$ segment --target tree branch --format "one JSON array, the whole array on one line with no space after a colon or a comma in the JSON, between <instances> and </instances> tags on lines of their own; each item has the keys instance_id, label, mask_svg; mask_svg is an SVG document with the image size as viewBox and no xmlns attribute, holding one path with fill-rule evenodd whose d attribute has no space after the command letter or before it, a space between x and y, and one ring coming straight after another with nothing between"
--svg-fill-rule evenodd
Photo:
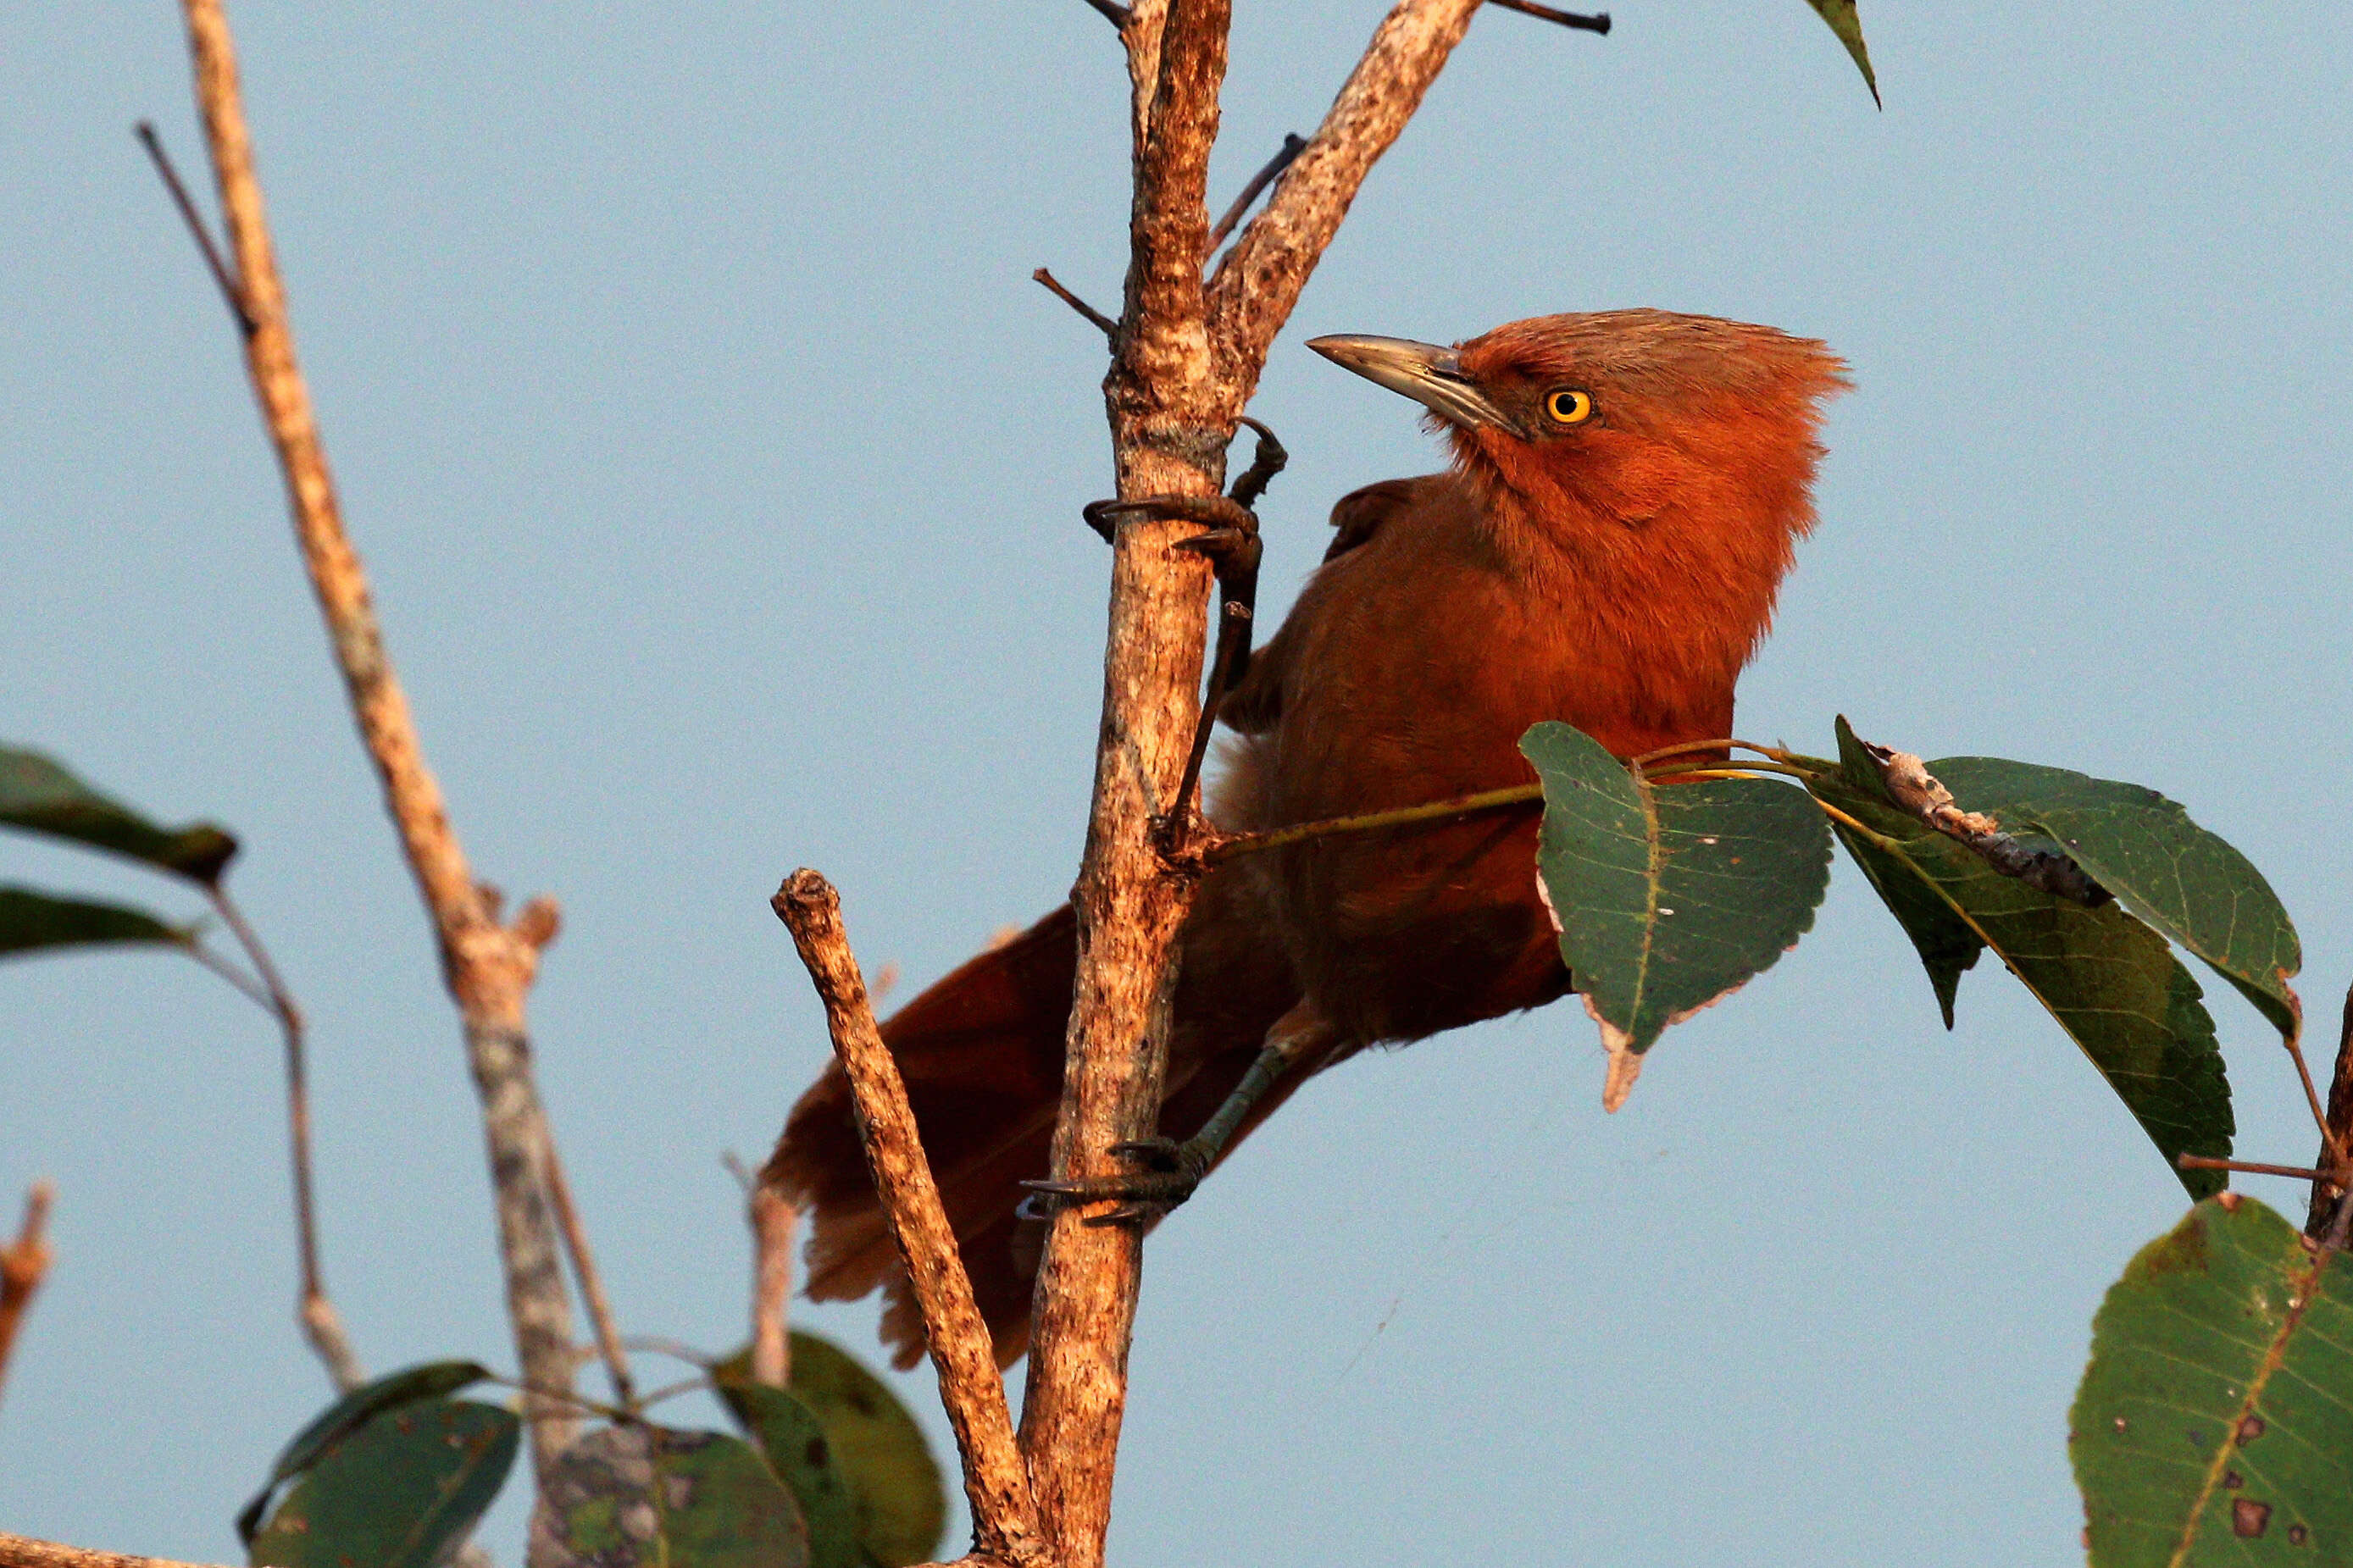
<instances>
[{"instance_id":1,"label":"tree branch","mask_svg":"<svg viewBox=\"0 0 2353 1568\"><path fill-rule=\"evenodd\" d=\"M1115 531L1103 714L1086 851L1073 894L1079 958L1050 1174L1062 1180L1115 1170L1110 1145L1154 1131L1161 1097L1175 940L1191 900L1191 881L1168 875L1153 829L1182 773L1197 718L1210 568L1199 554L1168 548L1198 529L1158 514L1124 520ZM1208 334L1202 274L1209 243L1205 189L1226 58L1229 0L1138 0L1124 37L1134 93L1134 188L1122 331L1105 391L1120 498L1218 495L1240 399L1219 377ZM1095 1568L1102 1563L1141 1262L1141 1233L1132 1226L1091 1226L1072 1208L1054 1217L1039 1272L1021 1439L1041 1528L1060 1568Z\"/></svg>"},{"instance_id":2,"label":"tree branch","mask_svg":"<svg viewBox=\"0 0 2353 1568\"><path fill-rule=\"evenodd\" d=\"M1289 166L1307 145L1306 139L1293 133L1286 133L1280 150L1252 177L1211 228L1209 245L1213 249L1229 237L1264 189Z\"/></svg>"},{"instance_id":3,"label":"tree branch","mask_svg":"<svg viewBox=\"0 0 2353 1568\"><path fill-rule=\"evenodd\" d=\"M1033 271L1032 278L1082 317L1101 331L1113 344L1116 345L1119 324L1082 300L1055 279L1048 268L1041 266Z\"/></svg>"},{"instance_id":4,"label":"tree branch","mask_svg":"<svg viewBox=\"0 0 2353 1568\"><path fill-rule=\"evenodd\" d=\"M259 938L225 888L215 882L207 889L215 909L245 952L262 985L261 1002L280 1024L283 1039L290 1154L300 1274L297 1322L339 1392L349 1392L364 1381L364 1373L325 1289L317 1236L305 1052L306 1026L302 1014Z\"/></svg>"},{"instance_id":5,"label":"tree branch","mask_svg":"<svg viewBox=\"0 0 2353 1568\"><path fill-rule=\"evenodd\" d=\"M54 1258L45 1236L47 1218L54 1198L54 1185L46 1180L37 1181L28 1191L19 1233L13 1243L0 1249L0 1384L4 1384L9 1354L21 1322Z\"/></svg>"},{"instance_id":6,"label":"tree branch","mask_svg":"<svg viewBox=\"0 0 2353 1568\"><path fill-rule=\"evenodd\" d=\"M547 1198L564 1239L577 1287L590 1317L592 1331L617 1403L626 1407L635 1399L633 1384L615 1319L558 1153L550 1138L543 1146Z\"/></svg>"},{"instance_id":7,"label":"tree branch","mask_svg":"<svg viewBox=\"0 0 2353 1568\"><path fill-rule=\"evenodd\" d=\"M1589 15L1569 13L1529 0L1491 0L1496 6L1551 22L1567 28L1606 35L1611 31L1611 16L1607 13Z\"/></svg>"},{"instance_id":8,"label":"tree branch","mask_svg":"<svg viewBox=\"0 0 2353 1568\"><path fill-rule=\"evenodd\" d=\"M184 1563L170 1560L79 1548L0 1531L0 1568L216 1568L216 1565Z\"/></svg>"},{"instance_id":9,"label":"tree branch","mask_svg":"<svg viewBox=\"0 0 2353 1568\"><path fill-rule=\"evenodd\" d=\"M364 745L376 769L402 847L434 925L446 983L461 1014L470 1067L482 1100L511 1315L523 1376L541 1390L567 1391L572 1382L570 1318L539 1153L547 1133L529 1067L523 1001L538 967L539 930L550 907L539 904L512 929L498 922L494 901L478 889L423 756L405 697L387 658L361 563L346 534L294 345L238 89L232 37L219 0L185 0L195 86L249 330L244 342L249 375L286 481L297 536ZM577 1427L563 1401L535 1393L524 1400L537 1463L543 1473Z\"/></svg>"},{"instance_id":10,"label":"tree branch","mask_svg":"<svg viewBox=\"0 0 2353 1568\"><path fill-rule=\"evenodd\" d=\"M1397 139L1465 32L1482 0L1399 0L1384 20L1307 146L1281 178L1267 205L1222 259L1208 287L1208 302L1220 354L1246 391L1254 387L1266 354L1373 165Z\"/></svg>"},{"instance_id":11,"label":"tree branch","mask_svg":"<svg viewBox=\"0 0 2353 1568\"><path fill-rule=\"evenodd\" d=\"M834 1048L852 1091L859 1130L883 1211L919 1306L942 1396L957 1442L979 1554L1022 1565L1045 1563L1029 1479L1015 1441L1001 1374L921 1143L903 1083L874 1022L866 990L842 927L838 893L821 875L805 868L786 879L771 904L789 931L825 1008Z\"/></svg>"},{"instance_id":12,"label":"tree branch","mask_svg":"<svg viewBox=\"0 0 2353 1568\"><path fill-rule=\"evenodd\" d=\"M752 1308L751 1371L755 1382L781 1388L789 1385L790 1356L786 1314L793 1281L792 1249L799 1217L797 1210L772 1187L754 1183L748 1200L748 1219L754 1240L754 1286Z\"/></svg>"}]
</instances>

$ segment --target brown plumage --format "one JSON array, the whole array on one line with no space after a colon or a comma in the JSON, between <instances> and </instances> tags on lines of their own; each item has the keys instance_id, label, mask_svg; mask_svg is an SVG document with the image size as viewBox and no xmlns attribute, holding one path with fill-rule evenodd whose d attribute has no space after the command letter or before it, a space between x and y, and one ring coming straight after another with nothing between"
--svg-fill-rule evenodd
<instances>
[{"instance_id":1,"label":"brown plumage","mask_svg":"<svg viewBox=\"0 0 2353 1568\"><path fill-rule=\"evenodd\" d=\"M1379 339L1318 339L1326 356L1425 404L1454 450L1449 472L1366 486L1337 503L1332 550L1219 714L1237 732L1208 814L1221 829L1256 829L1403 806L1530 781L1517 740L1535 721L1565 719L1621 755L1731 733L1735 681L1764 635L1796 541L1810 528L1820 401L1845 386L1842 364L1820 343L1761 327L1648 310L1515 321L1450 350ZM1296 1060L1219 1146L1191 1150L1213 1163L1314 1072L1374 1044L1405 1041L1553 1000L1571 988L1535 881L1533 812L1305 842L1230 861L1208 874L1185 930L1161 1130L1187 1140L1226 1102L1273 1033ZM1046 1175L1076 954L1068 908L940 980L884 1025L1001 1361L1024 1350L1039 1225L1017 1218L1023 1181ZM920 1330L869 1184L839 1068L830 1068L796 1106L765 1177L813 1214L808 1291L822 1300L890 1290L884 1332L906 1365L921 1352Z\"/></svg>"}]
</instances>

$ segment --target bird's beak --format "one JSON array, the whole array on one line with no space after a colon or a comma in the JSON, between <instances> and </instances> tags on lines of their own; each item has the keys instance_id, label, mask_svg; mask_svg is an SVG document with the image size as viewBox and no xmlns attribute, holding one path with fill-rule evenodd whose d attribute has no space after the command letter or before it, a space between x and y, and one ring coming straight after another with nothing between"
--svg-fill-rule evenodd
<instances>
[{"instance_id":1,"label":"bird's beak","mask_svg":"<svg viewBox=\"0 0 2353 1568\"><path fill-rule=\"evenodd\" d=\"M1493 402L1463 372L1456 349L1409 340L1363 335L1334 335L1310 340L1307 346L1337 363L1385 387L1419 402L1442 419L1464 427L1493 426L1516 431L1519 423Z\"/></svg>"}]
</instances>

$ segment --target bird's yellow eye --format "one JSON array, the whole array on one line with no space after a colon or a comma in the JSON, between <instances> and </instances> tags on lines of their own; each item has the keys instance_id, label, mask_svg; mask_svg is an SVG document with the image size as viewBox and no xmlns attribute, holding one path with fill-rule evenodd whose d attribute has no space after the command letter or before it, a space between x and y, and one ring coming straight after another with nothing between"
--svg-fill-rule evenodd
<instances>
[{"instance_id":1,"label":"bird's yellow eye","mask_svg":"<svg viewBox=\"0 0 2353 1568\"><path fill-rule=\"evenodd\" d=\"M1544 403L1545 410L1550 420L1562 425L1574 425L1586 421L1593 412L1592 397L1583 390L1561 389L1548 393Z\"/></svg>"}]
</instances>

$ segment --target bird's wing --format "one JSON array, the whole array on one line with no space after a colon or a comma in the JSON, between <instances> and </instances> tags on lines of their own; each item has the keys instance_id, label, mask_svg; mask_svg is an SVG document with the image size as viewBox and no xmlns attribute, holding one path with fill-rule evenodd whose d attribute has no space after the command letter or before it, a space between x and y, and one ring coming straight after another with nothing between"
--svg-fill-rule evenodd
<instances>
[{"instance_id":1,"label":"bird's wing","mask_svg":"<svg viewBox=\"0 0 2353 1568\"><path fill-rule=\"evenodd\" d=\"M1312 587L1272 637L1252 653L1245 678L1226 698L1218 711L1220 721L1243 734L1265 734L1281 721L1284 695L1302 637L1299 620L1314 595ZM1390 521L1412 510L1428 479L1401 479L1380 481L1352 491L1335 504L1330 520L1336 534L1323 558L1326 565L1368 543Z\"/></svg>"},{"instance_id":2,"label":"bird's wing","mask_svg":"<svg viewBox=\"0 0 2353 1568\"><path fill-rule=\"evenodd\" d=\"M1343 497L1334 507L1330 521L1336 533L1323 560L1328 563L1367 542L1389 519L1410 508L1424 479L1402 479L1380 481L1356 489Z\"/></svg>"}]
</instances>

